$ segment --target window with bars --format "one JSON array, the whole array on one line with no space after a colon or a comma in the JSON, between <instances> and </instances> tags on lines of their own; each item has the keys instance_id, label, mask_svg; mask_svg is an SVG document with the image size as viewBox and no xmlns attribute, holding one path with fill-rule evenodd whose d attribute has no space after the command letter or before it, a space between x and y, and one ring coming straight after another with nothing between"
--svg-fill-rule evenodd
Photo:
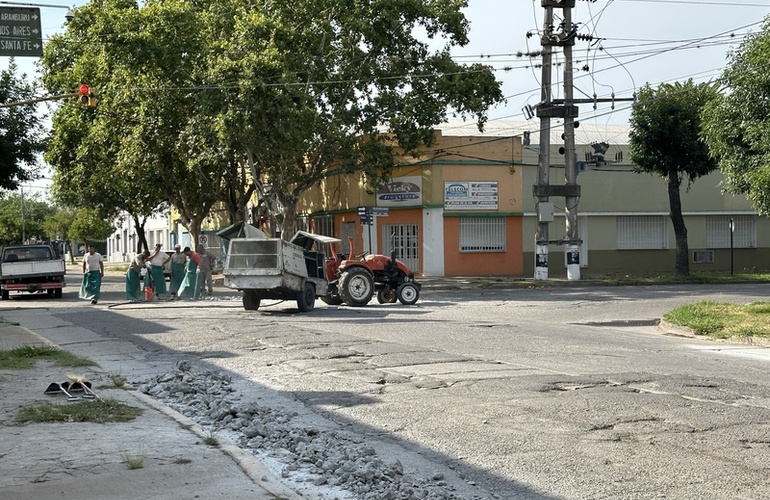
<instances>
[{"instance_id":1,"label":"window with bars","mask_svg":"<svg viewBox=\"0 0 770 500\"><path fill-rule=\"evenodd\" d=\"M619 216L616 221L617 227L617 249L665 249L669 248L668 236L668 218L664 216Z\"/></svg>"},{"instance_id":2,"label":"window with bars","mask_svg":"<svg viewBox=\"0 0 770 500\"><path fill-rule=\"evenodd\" d=\"M752 216L711 216L706 218L706 246L709 248L730 248L730 220L733 220L734 227L732 235L733 239L733 248L756 248L756 219Z\"/></svg>"},{"instance_id":3,"label":"window with bars","mask_svg":"<svg viewBox=\"0 0 770 500\"><path fill-rule=\"evenodd\" d=\"M330 215L326 215L322 216L316 216L313 218L314 228L314 233L317 234L332 237L334 237L333 217Z\"/></svg>"},{"instance_id":4,"label":"window with bars","mask_svg":"<svg viewBox=\"0 0 770 500\"><path fill-rule=\"evenodd\" d=\"M460 252L506 252L506 226L504 217L465 217L460 219L460 235L459 240Z\"/></svg>"}]
</instances>

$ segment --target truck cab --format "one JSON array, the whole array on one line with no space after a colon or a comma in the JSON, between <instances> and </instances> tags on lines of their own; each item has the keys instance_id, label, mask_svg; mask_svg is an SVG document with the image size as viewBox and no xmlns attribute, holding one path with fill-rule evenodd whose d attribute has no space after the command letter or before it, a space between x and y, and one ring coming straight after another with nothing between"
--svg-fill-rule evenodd
<instances>
[{"instance_id":1,"label":"truck cab","mask_svg":"<svg viewBox=\"0 0 770 500\"><path fill-rule=\"evenodd\" d=\"M0 297L4 300L8 300L11 292L46 293L50 296L57 298L61 297L65 283L66 266L63 258L57 254L51 246L43 244L33 245L11 245L3 247L0 253Z\"/></svg>"}]
</instances>

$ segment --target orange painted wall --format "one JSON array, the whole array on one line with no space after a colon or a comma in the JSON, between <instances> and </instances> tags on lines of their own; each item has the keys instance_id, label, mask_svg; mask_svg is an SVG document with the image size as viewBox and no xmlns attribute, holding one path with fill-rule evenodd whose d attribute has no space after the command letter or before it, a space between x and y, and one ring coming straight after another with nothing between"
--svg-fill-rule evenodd
<instances>
[{"instance_id":1,"label":"orange painted wall","mask_svg":"<svg viewBox=\"0 0 770 500\"><path fill-rule=\"evenodd\" d=\"M444 266L445 276L519 276L523 274L522 229L523 217L514 216L506 218L506 252L459 252L459 235L460 217L444 217L444 253L445 259Z\"/></svg>"}]
</instances>

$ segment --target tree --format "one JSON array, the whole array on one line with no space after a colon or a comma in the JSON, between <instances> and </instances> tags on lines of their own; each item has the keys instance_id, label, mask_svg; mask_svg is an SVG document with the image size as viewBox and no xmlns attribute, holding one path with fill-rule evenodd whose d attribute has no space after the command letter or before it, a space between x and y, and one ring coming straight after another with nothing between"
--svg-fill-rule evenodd
<instances>
[{"instance_id":1,"label":"tree","mask_svg":"<svg viewBox=\"0 0 770 500\"><path fill-rule=\"evenodd\" d=\"M84 81L100 91L99 106L93 111L68 102L54 116L54 137L48 159L57 171L56 182L64 184L85 204L96 199L102 209L130 200L129 213L138 214L164 199L180 211L181 221L197 239L201 225L215 204L222 201L241 214L252 190L268 193L284 207L284 233L292 234L298 197L332 170L361 171L376 182L389 177L396 147L413 154L433 140L432 127L445 120L449 107L457 116L476 116L480 127L486 119L486 109L503 98L489 66L456 64L450 56L450 47L467 43L468 24L461 12L467 0L373 0L365 3L334 0L188 2L181 0L149 0L140 7L131 0L98 0L79 8L64 35L53 37L46 47L43 61L45 85L53 92L71 88ZM444 48L435 51L413 34L419 30L444 42ZM242 172L248 169L256 186Z\"/></svg>"},{"instance_id":2,"label":"tree","mask_svg":"<svg viewBox=\"0 0 770 500\"><path fill-rule=\"evenodd\" d=\"M36 105L28 104L0 108L0 188L14 190L22 183L33 179L37 171L38 160L37 155L43 151L45 144L43 122L45 117L37 112ZM0 103L7 104L30 99L35 96L35 90L32 85L26 82L26 75L17 76L18 68L12 58L8 68L0 72Z\"/></svg>"},{"instance_id":3,"label":"tree","mask_svg":"<svg viewBox=\"0 0 770 500\"><path fill-rule=\"evenodd\" d=\"M26 242L33 238L40 240L50 239L50 235L46 231L43 222L54 210L46 202L42 200L39 194L24 195L21 193L5 192L0 195L0 243L6 244Z\"/></svg>"},{"instance_id":4,"label":"tree","mask_svg":"<svg viewBox=\"0 0 770 500\"><path fill-rule=\"evenodd\" d=\"M81 83L87 83L97 92L98 106L94 108L81 107L74 99L64 103L52 114L53 134L45 157L54 169L52 195L62 205L94 208L105 219L113 220L125 211L134 221L138 236L137 251L147 246L143 228L148 218L166 207L165 172L160 166L146 161L146 156L156 144L143 140L148 129L158 124L152 117L146 119L141 111L152 106L141 89L146 87L145 75L137 65L137 54L152 54L152 40L142 28L144 20L133 1L116 0L89 4L78 10L78 15L68 24L66 33L53 37L45 47L43 61L43 82L52 94L71 92Z\"/></svg>"},{"instance_id":5,"label":"tree","mask_svg":"<svg viewBox=\"0 0 770 500\"><path fill-rule=\"evenodd\" d=\"M719 168L725 176L723 186L726 191L733 194L745 194L760 215L770 216L770 135L770 74L766 64L770 56L770 18L767 19L761 31L749 35L738 48L731 53L720 82L727 91L707 105L703 115L703 136L713 157L717 160Z\"/></svg>"},{"instance_id":6,"label":"tree","mask_svg":"<svg viewBox=\"0 0 770 500\"><path fill-rule=\"evenodd\" d=\"M55 169L55 194L60 201L81 206L92 206L113 217L123 210L134 219L139 237L137 252L146 244L143 229L146 218L172 204L181 212L181 221L197 239L201 225L211 208L222 196L221 170L227 161L220 142L199 155L195 147L212 136L209 116L196 114L200 108L198 100L211 97L194 89L202 87L194 78L200 65L199 56L204 50L199 32L200 10L187 2L168 0L146 2L141 8L132 0L105 0L91 3L81 7L63 35L54 37L46 46L43 62L45 84L52 91L61 91L86 81L97 91L99 103L96 109L86 109L70 101L55 113L53 141L46 158Z\"/></svg>"},{"instance_id":7,"label":"tree","mask_svg":"<svg viewBox=\"0 0 770 500\"><path fill-rule=\"evenodd\" d=\"M69 234L71 241L80 241L88 243L105 240L114 230L110 223L104 220L97 211L85 208L81 208L76 210L76 216L70 228Z\"/></svg>"},{"instance_id":8,"label":"tree","mask_svg":"<svg viewBox=\"0 0 770 500\"><path fill-rule=\"evenodd\" d=\"M709 155L706 144L701 138L701 112L706 104L716 95L717 89L711 84L694 84L691 79L683 83L663 84L654 89L647 85L641 89L631 115L630 149L631 160L637 165L637 171L658 175L666 181L670 208L670 216L675 233L676 247L675 274L689 275L689 254L686 228L682 212L680 192L683 181L687 179L688 185L698 178L711 172L716 168L716 163Z\"/></svg>"},{"instance_id":9,"label":"tree","mask_svg":"<svg viewBox=\"0 0 770 500\"><path fill-rule=\"evenodd\" d=\"M72 247L72 240L70 236L71 228L76 216L76 210L65 208L58 208L57 210L46 217L43 222L43 227L45 231L49 236L51 240L56 240L64 242L70 256L70 260L74 263L74 253Z\"/></svg>"},{"instance_id":10,"label":"tree","mask_svg":"<svg viewBox=\"0 0 770 500\"><path fill-rule=\"evenodd\" d=\"M293 235L297 199L310 187L320 182L332 169L338 173L360 171L376 184L390 177L394 164L394 153L398 148L412 155L433 142L433 127L443 122L449 112L465 117L475 116L481 130L488 109L503 98L489 66L457 64L450 55L450 48L467 44L468 24L461 11L467 0L380 0L364 2L333 0L261 1L256 9L241 0L226 0L210 4L208 30L212 44L207 65L212 79L222 90L216 123L222 136L231 142L232 149L243 154L262 193L269 191L283 207L283 235ZM435 51L415 34L420 32L443 42L443 48Z\"/></svg>"}]
</instances>

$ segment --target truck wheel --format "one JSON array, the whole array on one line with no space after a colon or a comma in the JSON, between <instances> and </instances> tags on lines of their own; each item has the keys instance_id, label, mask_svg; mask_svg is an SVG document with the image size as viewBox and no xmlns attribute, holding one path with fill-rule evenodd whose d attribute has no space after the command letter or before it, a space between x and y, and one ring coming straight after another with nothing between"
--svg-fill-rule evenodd
<instances>
[{"instance_id":1,"label":"truck wheel","mask_svg":"<svg viewBox=\"0 0 770 500\"><path fill-rule=\"evenodd\" d=\"M260 299L257 295L255 291L251 290L244 290L243 295L243 305L245 310L258 310L260 303Z\"/></svg>"},{"instance_id":2,"label":"truck wheel","mask_svg":"<svg viewBox=\"0 0 770 500\"><path fill-rule=\"evenodd\" d=\"M355 267L348 270L344 271L339 281L339 286L340 296L345 303L350 306L365 306L372 298L374 291L374 283L371 274L365 269L359 267Z\"/></svg>"},{"instance_id":3,"label":"truck wheel","mask_svg":"<svg viewBox=\"0 0 770 500\"><path fill-rule=\"evenodd\" d=\"M3 300L9 300L9 291L7 290L2 290L2 295L1 293L2 299Z\"/></svg>"},{"instance_id":4,"label":"truck wheel","mask_svg":"<svg viewBox=\"0 0 770 500\"><path fill-rule=\"evenodd\" d=\"M54 294L54 298L61 298L63 294L63 291L60 287L59 289L55 289Z\"/></svg>"},{"instance_id":5,"label":"truck wheel","mask_svg":"<svg viewBox=\"0 0 770 500\"><path fill-rule=\"evenodd\" d=\"M303 289L303 291L298 294L297 302L298 306L300 312L309 312L313 310L315 301L315 288L313 284L309 282L305 282Z\"/></svg>"},{"instance_id":6,"label":"truck wheel","mask_svg":"<svg viewBox=\"0 0 770 500\"><path fill-rule=\"evenodd\" d=\"M412 305L416 303L419 298L419 290L415 284L410 282L401 284L397 290L398 300L404 305Z\"/></svg>"},{"instance_id":7,"label":"truck wheel","mask_svg":"<svg viewBox=\"0 0 770 500\"><path fill-rule=\"evenodd\" d=\"M397 300L397 295L396 291L392 289L382 290L378 292L377 297L378 303L382 304L389 303L395 303Z\"/></svg>"}]
</instances>

